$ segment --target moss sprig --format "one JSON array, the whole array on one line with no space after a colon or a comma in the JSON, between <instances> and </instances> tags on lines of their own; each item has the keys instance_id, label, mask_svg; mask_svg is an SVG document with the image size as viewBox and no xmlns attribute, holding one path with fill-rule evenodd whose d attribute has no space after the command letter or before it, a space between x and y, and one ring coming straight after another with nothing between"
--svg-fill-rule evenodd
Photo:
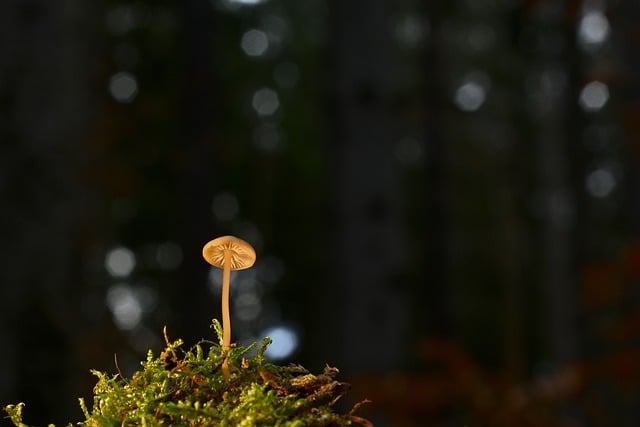
<instances>
[{"instance_id":1,"label":"moss sprig","mask_svg":"<svg viewBox=\"0 0 640 427\"><path fill-rule=\"evenodd\" d=\"M149 350L145 361L141 362L142 369L134 373L131 378L125 378L121 373L113 374L97 371L90 371L97 377L91 410L82 397L79 403L86 419L76 425L91 427L126 426L281 426L286 427L309 426L344 426L353 425L370 426L370 422L350 414L340 414L333 410L334 404L349 390L349 385L335 380L339 370L327 366L322 374L313 375L300 365L277 366L268 362L264 354L271 340L266 337L258 347L256 343L246 346L232 346L227 348L222 345L222 328L215 318L212 325L219 342L201 341L186 351L182 340L170 341L165 331L166 346L158 356ZM6 406L5 410L16 427L27 427L21 419L24 404ZM228 374L223 373L222 365L227 360Z\"/></svg>"}]
</instances>

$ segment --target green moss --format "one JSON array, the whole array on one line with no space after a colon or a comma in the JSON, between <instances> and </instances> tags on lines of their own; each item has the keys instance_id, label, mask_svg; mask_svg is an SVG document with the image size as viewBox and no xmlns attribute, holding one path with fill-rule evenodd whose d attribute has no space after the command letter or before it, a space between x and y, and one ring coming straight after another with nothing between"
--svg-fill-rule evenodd
<instances>
[{"instance_id":1,"label":"green moss","mask_svg":"<svg viewBox=\"0 0 640 427\"><path fill-rule=\"evenodd\" d=\"M233 347L225 351L219 342L202 341L187 351L180 339L170 343L165 334L166 348L157 356L149 351L141 369L130 378L125 378L120 374L111 375L97 371L91 371L98 379L94 389L93 405L90 411L83 399L79 400L86 419L76 425L91 427L124 426L216 426L224 427L277 426L285 427L371 425L368 421L350 414L338 414L332 407L348 390L348 384L334 380L339 370L327 366L322 374L314 375L299 365L277 366L266 361L264 353L271 340L266 337L260 346ZM22 421L23 403L5 406L5 410L16 427L27 427ZM226 357L230 370L229 381L225 380L221 367ZM212 323L220 341L222 335L219 323L215 319Z\"/></svg>"}]
</instances>

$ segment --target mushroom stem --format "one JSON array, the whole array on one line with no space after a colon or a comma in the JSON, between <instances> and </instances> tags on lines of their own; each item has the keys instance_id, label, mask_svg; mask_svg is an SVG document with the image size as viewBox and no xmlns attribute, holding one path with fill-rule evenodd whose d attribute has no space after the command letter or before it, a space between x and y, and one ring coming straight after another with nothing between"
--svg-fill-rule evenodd
<instances>
[{"instance_id":1,"label":"mushroom stem","mask_svg":"<svg viewBox=\"0 0 640 427\"><path fill-rule=\"evenodd\" d=\"M224 250L223 276L222 291L222 306L223 328L223 349L227 349L230 347L231 335L231 326L229 304L230 275L231 265L230 254L228 250Z\"/></svg>"},{"instance_id":2,"label":"mushroom stem","mask_svg":"<svg viewBox=\"0 0 640 427\"><path fill-rule=\"evenodd\" d=\"M230 274L231 270L240 270L248 268L254 264L256 256L255 251L248 243L238 238L231 236L223 236L212 240L205 245L202 252L204 259L210 264L215 267L223 269L222 292L222 339L221 348L224 359L221 367L226 381L229 383L230 377L228 358L231 346L231 323L229 305L230 281Z\"/></svg>"}]
</instances>

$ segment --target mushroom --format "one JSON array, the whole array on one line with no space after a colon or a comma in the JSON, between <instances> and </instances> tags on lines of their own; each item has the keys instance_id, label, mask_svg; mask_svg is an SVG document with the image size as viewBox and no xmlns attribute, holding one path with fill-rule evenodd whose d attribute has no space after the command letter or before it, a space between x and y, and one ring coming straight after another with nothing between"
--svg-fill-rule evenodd
<instances>
[{"instance_id":1,"label":"mushroom","mask_svg":"<svg viewBox=\"0 0 640 427\"><path fill-rule=\"evenodd\" d=\"M230 323L229 300L230 270L241 270L249 268L253 265L256 259L255 251L251 245L243 240L233 236L221 236L205 244L202 251L203 256L206 261L213 266L223 269L222 298L223 336L222 346L224 350L228 350L230 346L231 330Z\"/></svg>"}]
</instances>

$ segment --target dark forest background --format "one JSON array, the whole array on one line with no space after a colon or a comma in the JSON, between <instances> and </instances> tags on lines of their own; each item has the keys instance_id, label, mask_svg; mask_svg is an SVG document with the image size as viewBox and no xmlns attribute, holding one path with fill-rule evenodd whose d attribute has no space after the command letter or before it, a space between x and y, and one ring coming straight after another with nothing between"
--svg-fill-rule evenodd
<instances>
[{"instance_id":1,"label":"dark forest background","mask_svg":"<svg viewBox=\"0 0 640 427\"><path fill-rule=\"evenodd\" d=\"M2 0L0 10L0 404L27 402L25 422L37 425L81 420L77 397L90 397L94 381L88 369L116 372L132 373L148 349L161 350L163 328L190 344L211 336L210 319L220 317L219 273L211 272L200 254L205 241L229 233L251 242L259 255L255 268L235 275L232 293L233 339L244 344L269 334L275 339L270 356L278 363L296 362L318 372L326 362L341 369L342 379L352 383L352 400L372 399L361 411L379 426L636 426L640 421L640 36L640 4L635 0L398 0L196 0L170 1Z\"/></svg>"}]
</instances>

